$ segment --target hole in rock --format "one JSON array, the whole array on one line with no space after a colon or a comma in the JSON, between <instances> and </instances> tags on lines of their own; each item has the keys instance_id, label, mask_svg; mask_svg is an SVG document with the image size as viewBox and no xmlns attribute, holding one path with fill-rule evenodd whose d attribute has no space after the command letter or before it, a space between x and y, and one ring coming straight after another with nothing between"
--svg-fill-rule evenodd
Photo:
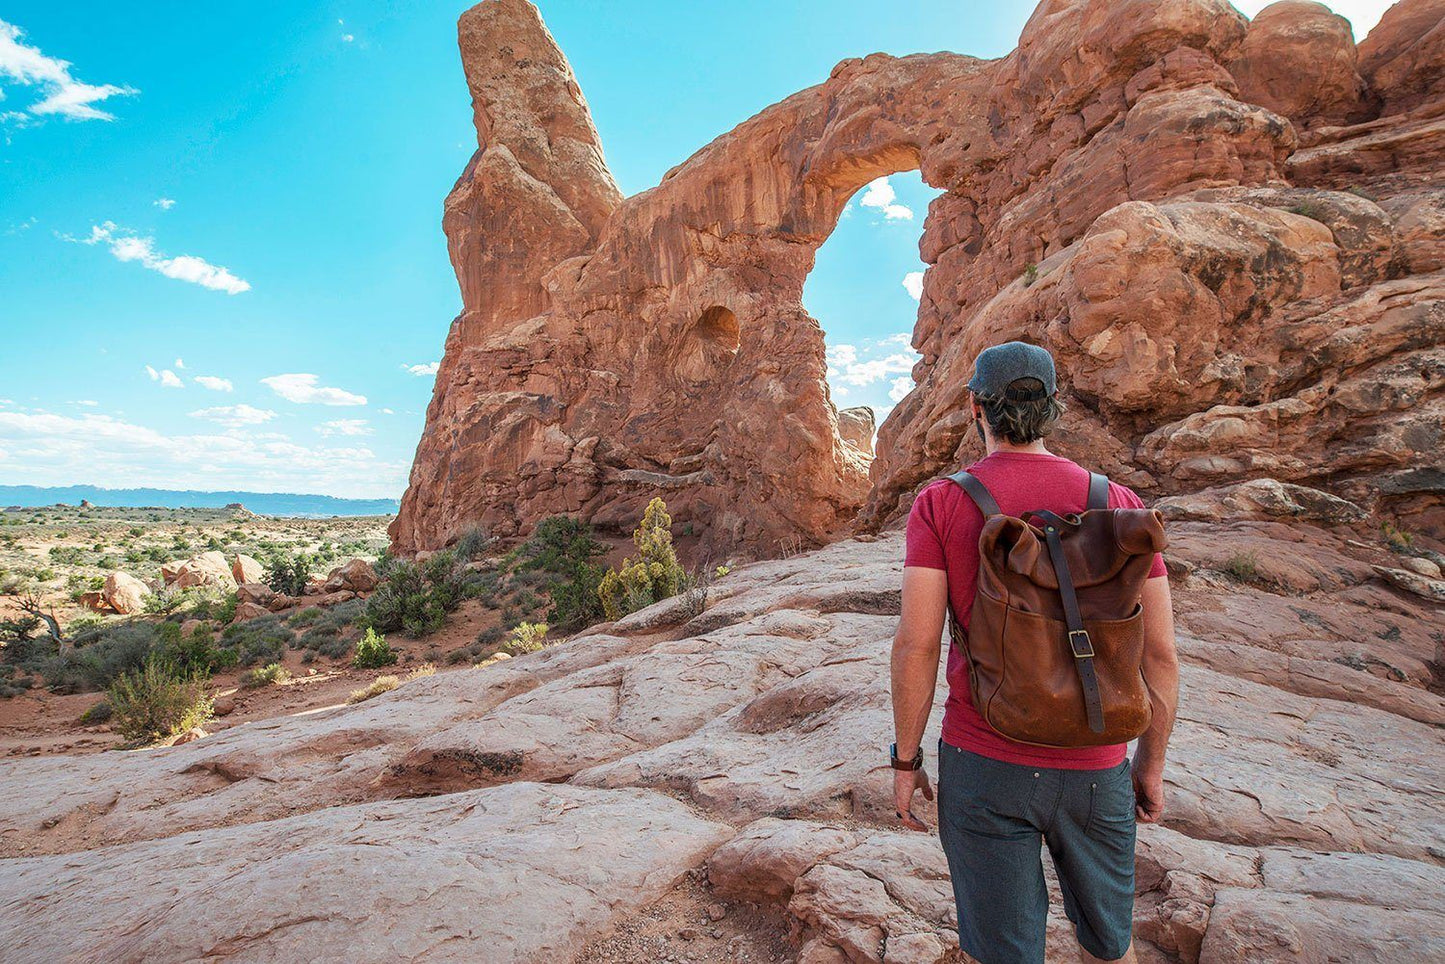
<instances>
[{"instance_id":1,"label":"hole in rock","mask_svg":"<svg viewBox=\"0 0 1445 964\"><path fill-rule=\"evenodd\" d=\"M912 388L911 368L920 356L911 349L911 337L917 315L925 266L919 256L919 243L929 203L942 192L926 185L917 170L880 177L864 185L849 200L831 236L817 249L814 266L803 287L804 308L824 326L827 351L827 379L832 401L840 411L865 405L873 411L874 429ZM860 449L862 438L850 438L844 421L850 421L856 433L860 421L840 419L840 434ZM873 438L867 438L865 451L871 454Z\"/></svg>"},{"instance_id":2,"label":"hole in rock","mask_svg":"<svg viewBox=\"0 0 1445 964\"><path fill-rule=\"evenodd\" d=\"M692 328L679 356L677 366L679 373L690 382L703 382L711 378L721 366L725 365L737 355L740 347L740 326L734 313L724 306L716 305L704 310Z\"/></svg>"}]
</instances>

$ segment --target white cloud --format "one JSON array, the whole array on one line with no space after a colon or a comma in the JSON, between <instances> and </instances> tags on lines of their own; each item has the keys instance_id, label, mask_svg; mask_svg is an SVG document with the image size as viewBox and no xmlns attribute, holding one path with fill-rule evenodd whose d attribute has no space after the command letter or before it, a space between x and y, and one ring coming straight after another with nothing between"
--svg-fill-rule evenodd
<instances>
[{"instance_id":1,"label":"white cloud","mask_svg":"<svg viewBox=\"0 0 1445 964\"><path fill-rule=\"evenodd\" d=\"M911 348L912 342L912 333L904 331L892 334L882 339L877 343L881 346L891 346L895 345L900 347Z\"/></svg>"},{"instance_id":2,"label":"white cloud","mask_svg":"<svg viewBox=\"0 0 1445 964\"><path fill-rule=\"evenodd\" d=\"M858 204L864 207L874 208L882 212L885 218L891 220L912 220L914 211L904 205L896 203L896 193L886 175L868 183Z\"/></svg>"},{"instance_id":3,"label":"white cloud","mask_svg":"<svg viewBox=\"0 0 1445 964\"><path fill-rule=\"evenodd\" d=\"M894 379L888 395L889 398L896 403L900 401L911 392L914 386L913 380L911 376L906 376Z\"/></svg>"},{"instance_id":4,"label":"white cloud","mask_svg":"<svg viewBox=\"0 0 1445 964\"><path fill-rule=\"evenodd\" d=\"M145 369L151 380L159 382L163 387L172 388L183 388L184 385L181 379L170 369L159 371L150 365L146 365Z\"/></svg>"},{"instance_id":5,"label":"white cloud","mask_svg":"<svg viewBox=\"0 0 1445 964\"><path fill-rule=\"evenodd\" d=\"M108 221L94 226L88 239L64 238L90 245L102 243L107 245L114 257L123 262L138 261L146 268L171 278L196 284L233 295L249 290L252 286L223 267L212 265L201 258L189 255L165 257L156 252L153 238L139 236Z\"/></svg>"},{"instance_id":6,"label":"white cloud","mask_svg":"<svg viewBox=\"0 0 1445 964\"><path fill-rule=\"evenodd\" d=\"M353 34L347 33L343 33L341 38L344 43L350 43L354 42L355 38Z\"/></svg>"},{"instance_id":7,"label":"white cloud","mask_svg":"<svg viewBox=\"0 0 1445 964\"><path fill-rule=\"evenodd\" d=\"M430 362L418 364L409 365L402 363L401 368L416 376L434 376L439 369L439 362Z\"/></svg>"},{"instance_id":8,"label":"white cloud","mask_svg":"<svg viewBox=\"0 0 1445 964\"><path fill-rule=\"evenodd\" d=\"M827 347L825 353L826 360L829 366L847 365L856 361L858 356L857 347L850 344L840 344Z\"/></svg>"},{"instance_id":9,"label":"white cloud","mask_svg":"<svg viewBox=\"0 0 1445 964\"><path fill-rule=\"evenodd\" d=\"M163 197L154 201L153 205L163 210L168 211L172 209L176 205L176 201L173 199Z\"/></svg>"},{"instance_id":10,"label":"white cloud","mask_svg":"<svg viewBox=\"0 0 1445 964\"><path fill-rule=\"evenodd\" d=\"M381 414L388 415L395 415L394 411L390 408L382 408L380 410Z\"/></svg>"},{"instance_id":11,"label":"white cloud","mask_svg":"<svg viewBox=\"0 0 1445 964\"><path fill-rule=\"evenodd\" d=\"M231 381L227 379L219 377L207 375L201 375L194 378L195 382L205 388L213 391L226 392L230 392L234 389Z\"/></svg>"},{"instance_id":12,"label":"white cloud","mask_svg":"<svg viewBox=\"0 0 1445 964\"><path fill-rule=\"evenodd\" d=\"M911 372L915 361L913 356L899 353L890 355L883 358L848 363L842 367L841 380L846 383L857 386L866 386L892 375Z\"/></svg>"},{"instance_id":13,"label":"white cloud","mask_svg":"<svg viewBox=\"0 0 1445 964\"><path fill-rule=\"evenodd\" d=\"M43 54L39 49L19 42L24 32L10 23L0 20L0 78L24 86L37 88L42 99L28 107L28 112L7 111L4 120L20 121L19 126L25 126L31 116L57 115L73 121L92 120L113 120L114 116L93 106L114 96L130 96L140 92L131 87L109 84L93 85L80 82L71 75L71 63Z\"/></svg>"},{"instance_id":14,"label":"white cloud","mask_svg":"<svg viewBox=\"0 0 1445 964\"><path fill-rule=\"evenodd\" d=\"M178 357L174 362L174 368L184 370L186 367L182 359Z\"/></svg>"},{"instance_id":15,"label":"white cloud","mask_svg":"<svg viewBox=\"0 0 1445 964\"><path fill-rule=\"evenodd\" d=\"M301 404L319 404L335 406L358 406L367 404L366 397L337 388L318 386L319 376L308 373L288 373L262 378L261 382L267 385L278 395L290 401Z\"/></svg>"},{"instance_id":16,"label":"white cloud","mask_svg":"<svg viewBox=\"0 0 1445 964\"><path fill-rule=\"evenodd\" d=\"M98 401L87 399L75 400L73 404L84 407L98 407Z\"/></svg>"},{"instance_id":17,"label":"white cloud","mask_svg":"<svg viewBox=\"0 0 1445 964\"><path fill-rule=\"evenodd\" d=\"M906 273L902 281L902 285L911 297L916 300L920 300L923 289L923 284L924 272L920 271Z\"/></svg>"},{"instance_id":18,"label":"white cloud","mask_svg":"<svg viewBox=\"0 0 1445 964\"><path fill-rule=\"evenodd\" d=\"M189 413L191 417L209 420L232 427L261 424L276 417L277 413L271 410L259 409L244 403L232 406L221 406L201 409Z\"/></svg>"},{"instance_id":19,"label":"white cloud","mask_svg":"<svg viewBox=\"0 0 1445 964\"><path fill-rule=\"evenodd\" d=\"M405 486L408 463L382 459L367 447L302 446L279 434L230 429L214 434L166 435L144 426L94 412L71 416L4 411L0 413L0 449L5 449L7 482L42 485L99 482L113 487L146 486L185 489L241 489L259 491L319 492L353 498L396 497Z\"/></svg>"},{"instance_id":20,"label":"white cloud","mask_svg":"<svg viewBox=\"0 0 1445 964\"><path fill-rule=\"evenodd\" d=\"M366 419L343 419L326 422L317 426L318 433L324 436L359 436L372 435L373 431Z\"/></svg>"}]
</instances>

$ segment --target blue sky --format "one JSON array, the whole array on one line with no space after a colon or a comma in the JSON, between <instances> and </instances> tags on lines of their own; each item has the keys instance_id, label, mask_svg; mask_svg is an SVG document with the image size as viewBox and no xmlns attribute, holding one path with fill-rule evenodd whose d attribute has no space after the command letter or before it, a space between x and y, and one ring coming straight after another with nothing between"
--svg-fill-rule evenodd
<instances>
[{"instance_id":1,"label":"blue sky","mask_svg":"<svg viewBox=\"0 0 1445 964\"><path fill-rule=\"evenodd\" d=\"M106 3L7 0L0 16L0 482L311 492L354 497L398 496L404 487L446 331L460 304L440 228L441 202L475 146L469 101L455 45L455 22L463 4L434 2ZM571 61L594 112L609 164L627 195L645 189L700 146L773 102L823 79L838 60L879 50L897 54L944 49L995 57L1011 49L1033 3L950 0L897 4L846 0L696 4L623 0L541 0L543 16ZM835 401L887 409L907 388L919 235L932 191L913 173L871 185L854 198L808 281L804 303L827 331ZM1336 6L1364 29L1387 4L1349 1Z\"/></svg>"}]
</instances>

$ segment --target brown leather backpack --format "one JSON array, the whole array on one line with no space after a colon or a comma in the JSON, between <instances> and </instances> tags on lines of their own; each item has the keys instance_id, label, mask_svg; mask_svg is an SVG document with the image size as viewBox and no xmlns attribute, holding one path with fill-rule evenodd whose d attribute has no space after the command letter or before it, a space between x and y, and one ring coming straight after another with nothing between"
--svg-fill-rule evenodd
<instances>
[{"instance_id":1,"label":"brown leather backpack","mask_svg":"<svg viewBox=\"0 0 1445 964\"><path fill-rule=\"evenodd\" d=\"M1051 747L1081 747L1124 743L1144 733L1153 711L1141 670L1144 641L1140 597L1155 555L1167 545L1161 514L1151 509L1108 509L1108 479L1091 472L1086 511L1062 516L1042 509L1016 517L1004 515L984 485L966 471L949 477L966 491L986 517L979 542L980 560L975 599L966 635L950 612L950 632L967 657L974 705L992 729L1015 741Z\"/></svg>"}]
</instances>

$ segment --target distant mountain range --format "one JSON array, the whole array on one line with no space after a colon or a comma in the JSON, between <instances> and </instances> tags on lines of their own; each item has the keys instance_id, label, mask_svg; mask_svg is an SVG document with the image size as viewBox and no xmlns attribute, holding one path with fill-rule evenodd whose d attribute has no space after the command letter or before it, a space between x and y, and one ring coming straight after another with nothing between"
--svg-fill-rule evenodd
<instances>
[{"instance_id":1,"label":"distant mountain range","mask_svg":"<svg viewBox=\"0 0 1445 964\"><path fill-rule=\"evenodd\" d=\"M0 506L42 507L63 503L76 506L84 499L99 507L221 508L239 503L252 512L264 515L307 517L382 515L396 514L399 507L399 499L348 499L309 494L174 490L148 488L114 489L84 485L49 487L22 485L0 485Z\"/></svg>"}]
</instances>

